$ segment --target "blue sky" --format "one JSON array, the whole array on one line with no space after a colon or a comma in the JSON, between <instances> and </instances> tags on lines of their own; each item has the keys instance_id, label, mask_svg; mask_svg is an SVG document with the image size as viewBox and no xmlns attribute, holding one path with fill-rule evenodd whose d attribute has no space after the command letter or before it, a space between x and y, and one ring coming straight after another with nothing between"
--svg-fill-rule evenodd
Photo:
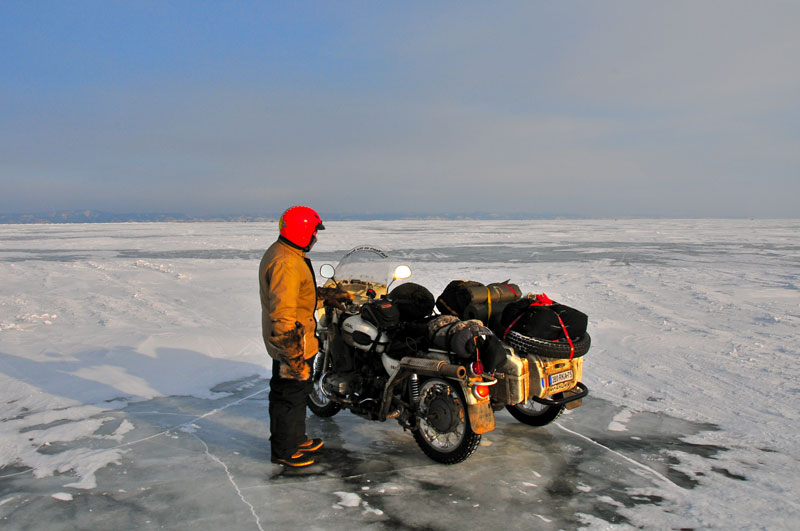
<instances>
[{"instance_id":1,"label":"blue sky","mask_svg":"<svg viewBox=\"0 0 800 531\"><path fill-rule=\"evenodd\" d=\"M684 1L666 2L55 2L2 0L0 14L0 213L93 209L120 212L182 212L192 215L278 213L291 204L308 204L328 213L454 213L478 211L599 216L800 217L800 36L800 4L793 2Z\"/></svg>"}]
</instances>

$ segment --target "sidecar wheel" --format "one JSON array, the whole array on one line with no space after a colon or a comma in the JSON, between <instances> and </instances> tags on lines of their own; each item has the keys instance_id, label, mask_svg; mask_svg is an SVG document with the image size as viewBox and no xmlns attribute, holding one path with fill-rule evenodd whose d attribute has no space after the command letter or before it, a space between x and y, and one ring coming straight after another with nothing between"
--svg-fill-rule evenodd
<instances>
[{"instance_id":1,"label":"sidecar wheel","mask_svg":"<svg viewBox=\"0 0 800 531\"><path fill-rule=\"evenodd\" d=\"M320 381L323 371L322 365L324 356L321 352L314 357L312 377L313 383L313 389L307 397L306 401L309 409L316 415L320 417L331 417L341 410L341 406L327 398L322 392L320 386Z\"/></svg>"},{"instance_id":2,"label":"sidecar wheel","mask_svg":"<svg viewBox=\"0 0 800 531\"><path fill-rule=\"evenodd\" d=\"M531 400L527 402L505 407L513 417L520 422L532 426L544 426L557 419L565 409L565 405L558 406L541 404ZM561 392L553 396L561 399Z\"/></svg>"},{"instance_id":3,"label":"sidecar wheel","mask_svg":"<svg viewBox=\"0 0 800 531\"><path fill-rule=\"evenodd\" d=\"M477 449L482 436L473 432L468 417L464 399L460 390L445 380L433 378L426 381L420 388L419 421L413 432L415 440L423 452L432 459L443 464L456 464L465 460Z\"/></svg>"}]
</instances>

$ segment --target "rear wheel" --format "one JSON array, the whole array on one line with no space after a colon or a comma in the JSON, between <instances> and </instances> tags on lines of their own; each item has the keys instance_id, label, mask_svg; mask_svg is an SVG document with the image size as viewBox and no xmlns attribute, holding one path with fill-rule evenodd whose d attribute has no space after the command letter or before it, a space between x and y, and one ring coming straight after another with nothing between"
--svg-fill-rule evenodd
<instances>
[{"instance_id":1,"label":"rear wheel","mask_svg":"<svg viewBox=\"0 0 800 531\"><path fill-rule=\"evenodd\" d=\"M482 436L473 432L470 425L463 397L459 389L447 381L437 378L432 378L423 383L420 390L419 415L418 427L413 430L415 440L424 453L433 460L445 464L455 464L464 461L477 449Z\"/></svg>"},{"instance_id":2,"label":"rear wheel","mask_svg":"<svg viewBox=\"0 0 800 531\"><path fill-rule=\"evenodd\" d=\"M515 419L525 424L533 426L543 426L548 424L558 418L565 408L565 405L548 405L539 403L529 399L527 402L506 406L506 408ZM561 398L563 394L557 393L552 398Z\"/></svg>"},{"instance_id":3,"label":"rear wheel","mask_svg":"<svg viewBox=\"0 0 800 531\"><path fill-rule=\"evenodd\" d=\"M313 391L307 397L307 404L310 410L316 415L322 417L330 417L341 411L341 406L331 400L323 394L321 387L321 379L323 372L324 353L320 352L314 358L312 368Z\"/></svg>"}]
</instances>

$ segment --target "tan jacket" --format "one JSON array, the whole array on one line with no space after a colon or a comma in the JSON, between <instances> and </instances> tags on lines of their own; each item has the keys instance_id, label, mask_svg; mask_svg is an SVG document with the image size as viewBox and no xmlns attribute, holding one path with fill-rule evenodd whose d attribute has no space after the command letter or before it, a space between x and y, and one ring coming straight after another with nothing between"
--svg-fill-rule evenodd
<instances>
[{"instance_id":1,"label":"tan jacket","mask_svg":"<svg viewBox=\"0 0 800 531\"><path fill-rule=\"evenodd\" d=\"M262 333L267 350L273 359L283 361L281 355L270 341L271 337L280 336L295 329L295 322L301 322L304 332L302 340L305 360L311 358L318 352L318 343L315 336L316 324L314 313L317 303L315 278L311 264L302 250L295 248L278 239L266 251L259 265L259 279L262 314Z\"/></svg>"}]
</instances>

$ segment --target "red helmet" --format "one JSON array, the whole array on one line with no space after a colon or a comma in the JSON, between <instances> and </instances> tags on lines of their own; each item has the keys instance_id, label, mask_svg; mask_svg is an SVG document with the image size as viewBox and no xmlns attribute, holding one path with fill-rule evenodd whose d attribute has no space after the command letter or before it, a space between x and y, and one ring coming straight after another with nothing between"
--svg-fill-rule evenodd
<instances>
[{"instance_id":1,"label":"red helmet","mask_svg":"<svg viewBox=\"0 0 800 531\"><path fill-rule=\"evenodd\" d=\"M313 239L318 230L324 230L325 228L320 217L317 212L310 208L305 206L293 206L286 210L281 217L279 221L280 235L292 243L301 248L305 248L312 245Z\"/></svg>"}]
</instances>

